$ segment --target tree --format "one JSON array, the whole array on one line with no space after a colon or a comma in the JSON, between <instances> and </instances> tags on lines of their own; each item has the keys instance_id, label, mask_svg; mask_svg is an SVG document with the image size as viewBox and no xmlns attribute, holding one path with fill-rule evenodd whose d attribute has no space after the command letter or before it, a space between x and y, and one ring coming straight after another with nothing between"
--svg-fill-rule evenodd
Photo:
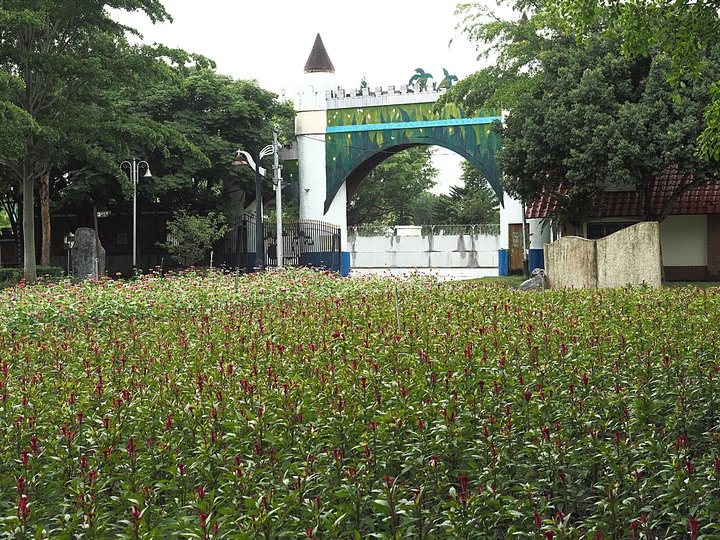
<instances>
[{"instance_id":1,"label":"tree","mask_svg":"<svg viewBox=\"0 0 720 540\"><path fill-rule=\"evenodd\" d=\"M668 82L672 62L660 52L652 57L620 56L621 41L602 32L590 33L581 40L565 33L546 18L531 13L516 23L485 22L491 28L503 27L503 34L491 33L479 23L473 34L484 38L495 37L499 40L495 45L509 73L506 82L503 71L492 68L482 70L483 78L495 81L492 92L485 92L485 99L493 103L501 90L513 103L502 129L502 148L496 157L506 176L504 189L527 204L544 192L555 194L559 205L557 217L570 223L580 224L592 209L593 195L609 185L638 190L643 198L644 220L663 219L683 192L711 181L717 176L717 167L696 158L696 141L703 129L702 110L708 103L708 84L715 80L718 64L713 51L706 51L706 74L677 91ZM650 204L650 186L668 167L676 167L685 179L666 208L656 215ZM518 79L525 81L519 86L514 83Z\"/></svg>"},{"instance_id":2,"label":"tree","mask_svg":"<svg viewBox=\"0 0 720 540\"><path fill-rule=\"evenodd\" d=\"M461 178L463 185L451 187L449 195L440 195L435 203L433 215L435 223L450 224L482 224L499 223L499 205L496 195L482 174L467 161L463 161Z\"/></svg>"},{"instance_id":3,"label":"tree","mask_svg":"<svg viewBox=\"0 0 720 540\"><path fill-rule=\"evenodd\" d=\"M370 172L358 191L349 201L347 215L348 225L371 224L398 225L412 224L413 218L413 201L422 193L434 185L437 170L431 165L431 147L419 146L392 155Z\"/></svg>"},{"instance_id":4,"label":"tree","mask_svg":"<svg viewBox=\"0 0 720 540\"><path fill-rule=\"evenodd\" d=\"M644 220L662 220L670 213L675 202L686 191L705 184L717 177L718 167L698 158L695 151L697 138L703 130L702 109L708 104L706 88L700 80L675 94L667 82L668 62L662 54L654 59L618 56L619 44L614 39L596 34L584 44L559 47L543 56L544 76L539 81L536 92L525 96L508 115L503 133L503 146L496 158L506 175L506 190L525 201L532 201L544 191L555 192L562 186L569 191L557 201L568 207L559 214L577 226L584 218L583 213L592 211L592 195L609 186L619 186L640 192ZM684 180L673 194L668 205L658 213L652 208L650 190L659 176L671 167L676 167Z\"/></svg>"},{"instance_id":5,"label":"tree","mask_svg":"<svg viewBox=\"0 0 720 540\"><path fill-rule=\"evenodd\" d=\"M41 129L25 137L25 151L21 157L3 162L22 185L23 254L25 279L32 283L36 278L34 220L35 184L41 179L46 182L53 164L61 162L64 151L61 143L63 130L62 119L86 85L104 83L110 86L115 79L111 76L118 60L117 48L124 43L125 27L111 20L106 9L110 5L119 10L142 10L154 21L165 20L168 16L159 0L118 0L111 3L92 0L81 0L71 3L59 0L6 0L0 10L0 64L5 77L11 79L12 103L26 114Z\"/></svg>"},{"instance_id":6,"label":"tree","mask_svg":"<svg viewBox=\"0 0 720 540\"><path fill-rule=\"evenodd\" d=\"M600 1L570 0L547 0L544 10L544 17L559 27L565 28L582 39L599 31L622 38L622 53L628 56L653 56L660 50L667 56L670 66L667 77L675 89L681 88L700 77L705 77L709 49L720 41L720 2L716 0L701 2L691 2L674 0L645 0L638 2L625 2L621 0ZM720 160L720 79L715 79L709 87L709 101L704 111L706 124L700 137L697 152L704 158Z\"/></svg>"},{"instance_id":7,"label":"tree","mask_svg":"<svg viewBox=\"0 0 720 540\"><path fill-rule=\"evenodd\" d=\"M201 260L212 246L214 242L223 237L228 229L224 216L211 212L206 215L192 215L183 210L174 214L173 219L167 222L168 231L172 239L165 243L158 244L168 251L173 259L184 266L188 267Z\"/></svg>"},{"instance_id":8,"label":"tree","mask_svg":"<svg viewBox=\"0 0 720 540\"><path fill-rule=\"evenodd\" d=\"M184 135L193 151L178 147L167 152L159 149L147 158L153 165L153 178L144 182L143 191L148 197L159 201L165 209L184 209L197 213L219 210L225 211L227 215L242 213L243 207L233 194L254 190L254 173L250 167L232 167L232 160L238 148L251 150L263 147L271 142L273 125L285 126L282 131L287 139L287 131L294 118L294 111L289 103L277 101L277 95L259 87L255 81L234 80L230 77L216 73L211 65L195 64L178 68L175 76L132 98L132 109Z\"/></svg>"}]
</instances>

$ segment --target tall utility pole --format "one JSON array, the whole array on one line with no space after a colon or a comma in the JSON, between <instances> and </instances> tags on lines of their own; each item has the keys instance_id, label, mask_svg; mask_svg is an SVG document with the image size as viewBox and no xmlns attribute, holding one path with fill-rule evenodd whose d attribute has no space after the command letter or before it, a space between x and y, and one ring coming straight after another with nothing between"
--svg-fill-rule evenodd
<instances>
[{"instance_id":1,"label":"tall utility pole","mask_svg":"<svg viewBox=\"0 0 720 540\"><path fill-rule=\"evenodd\" d=\"M256 217L256 268L261 271L265 270L264 236L263 223L262 196L262 183L261 178L266 175L266 170L260 166L260 160L264 157L272 154L275 149L273 145L268 145L258 151L255 151L254 156L243 150L237 150L235 159L232 164L236 166L249 164L255 171L255 195Z\"/></svg>"},{"instance_id":2,"label":"tall utility pole","mask_svg":"<svg viewBox=\"0 0 720 540\"><path fill-rule=\"evenodd\" d=\"M260 169L260 160L262 156L262 151L257 151L255 157L255 195L256 217L256 266L260 272L265 270L264 235L263 219L262 196L262 185Z\"/></svg>"},{"instance_id":3,"label":"tall utility pole","mask_svg":"<svg viewBox=\"0 0 720 540\"><path fill-rule=\"evenodd\" d=\"M282 181L280 173L279 157L278 128L273 126L273 138L274 160L273 168L274 176L273 180L276 198L276 245L277 267L282 269L284 260L284 247L282 231Z\"/></svg>"}]
</instances>

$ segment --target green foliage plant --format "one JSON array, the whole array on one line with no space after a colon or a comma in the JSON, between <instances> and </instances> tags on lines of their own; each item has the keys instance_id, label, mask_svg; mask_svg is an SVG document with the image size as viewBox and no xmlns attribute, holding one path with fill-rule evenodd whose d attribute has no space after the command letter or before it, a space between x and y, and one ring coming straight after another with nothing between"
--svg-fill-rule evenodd
<instances>
[{"instance_id":1,"label":"green foliage plant","mask_svg":"<svg viewBox=\"0 0 720 540\"><path fill-rule=\"evenodd\" d=\"M167 229L171 239L159 245L168 251L173 259L180 264L188 267L201 260L212 246L214 242L222 238L228 229L224 215L211 212L206 215L192 215L185 211L181 211L174 214L172 219L167 222Z\"/></svg>"}]
</instances>

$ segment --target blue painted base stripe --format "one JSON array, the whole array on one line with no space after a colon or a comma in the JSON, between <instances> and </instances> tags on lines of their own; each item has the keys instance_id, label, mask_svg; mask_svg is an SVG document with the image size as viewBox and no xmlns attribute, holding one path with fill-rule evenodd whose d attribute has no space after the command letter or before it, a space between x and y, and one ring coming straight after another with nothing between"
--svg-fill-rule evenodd
<instances>
[{"instance_id":1,"label":"blue painted base stripe","mask_svg":"<svg viewBox=\"0 0 720 540\"><path fill-rule=\"evenodd\" d=\"M509 276L509 251L504 249L498 249L498 276Z\"/></svg>"},{"instance_id":2,"label":"blue painted base stripe","mask_svg":"<svg viewBox=\"0 0 720 540\"><path fill-rule=\"evenodd\" d=\"M534 249L529 249L529 270L531 273L533 269L539 268L544 269L544 250L540 248Z\"/></svg>"}]
</instances>

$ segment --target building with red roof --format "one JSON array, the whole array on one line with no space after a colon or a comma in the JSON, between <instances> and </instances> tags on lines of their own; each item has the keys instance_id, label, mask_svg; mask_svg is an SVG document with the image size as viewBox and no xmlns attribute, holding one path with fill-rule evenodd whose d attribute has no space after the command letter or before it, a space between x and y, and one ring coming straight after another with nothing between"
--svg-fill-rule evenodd
<instances>
[{"instance_id":1,"label":"building with red roof","mask_svg":"<svg viewBox=\"0 0 720 540\"><path fill-rule=\"evenodd\" d=\"M678 197L667 216L661 223L660 230L665 280L720 280L720 183L713 183L686 191ZM591 239L601 238L644 219L642 194L639 190L608 189L597 194L594 199L591 212L581 232L567 228L562 231L563 235L574 234ZM671 202L673 197L689 180L672 169L653 181L649 191L649 203L652 213L660 216ZM547 192L534 201L526 210L526 219L544 219L556 209L558 201Z\"/></svg>"}]
</instances>

